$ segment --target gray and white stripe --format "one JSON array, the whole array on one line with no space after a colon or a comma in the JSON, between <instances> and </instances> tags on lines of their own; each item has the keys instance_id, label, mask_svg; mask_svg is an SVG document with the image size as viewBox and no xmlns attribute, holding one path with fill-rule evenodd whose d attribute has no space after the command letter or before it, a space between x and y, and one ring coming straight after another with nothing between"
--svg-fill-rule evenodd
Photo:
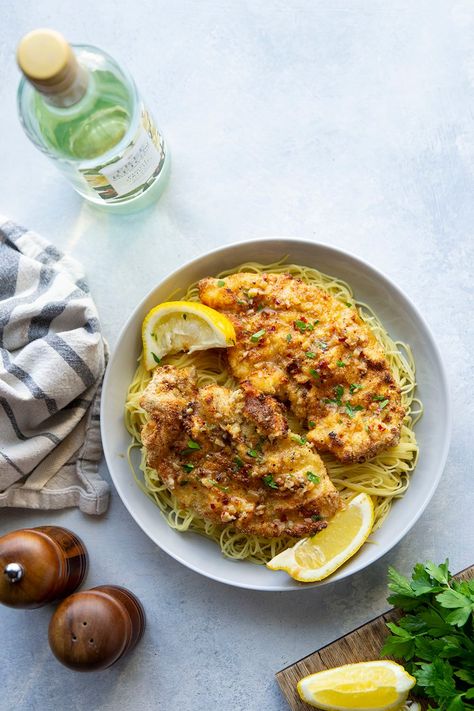
<instances>
[{"instance_id":1,"label":"gray and white stripe","mask_svg":"<svg viewBox=\"0 0 474 711\"><path fill-rule=\"evenodd\" d=\"M80 265L41 237L9 220L0 218L0 506L15 505L55 508L74 505L93 513L100 513L107 505L107 485L97 477L97 462L101 454L98 432L98 392L105 365L105 349L97 313Z\"/></svg>"}]
</instances>

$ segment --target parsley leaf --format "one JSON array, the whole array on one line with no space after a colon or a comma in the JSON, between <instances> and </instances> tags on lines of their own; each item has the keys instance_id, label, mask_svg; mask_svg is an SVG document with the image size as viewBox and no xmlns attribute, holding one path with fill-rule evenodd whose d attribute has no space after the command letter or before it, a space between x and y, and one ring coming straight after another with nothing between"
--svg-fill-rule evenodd
<instances>
[{"instance_id":1,"label":"parsley leaf","mask_svg":"<svg viewBox=\"0 0 474 711\"><path fill-rule=\"evenodd\" d=\"M316 355L315 353L311 351L307 351L305 354L307 358L313 359L317 356Z\"/></svg>"},{"instance_id":2,"label":"parsley leaf","mask_svg":"<svg viewBox=\"0 0 474 711\"><path fill-rule=\"evenodd\" d=\"M286 341L289 342L292 340L292 334L290 333L288 333L286 337Z\"/></svg>"},{"instance_id":3,"label":"parsley leaf","mask_svg":"<svg viewBox=\"0 0 474 711\"><path fill-rule=\"evenodd\" d=\"M159 364L161 360L154 352L151 352L151 354L156 363Z\"/></svg>"},{"instance_id":4,"label":"parsley leaf","mask_svg":"<svg viewBox=\"0 0 474 711\"><path fill-rule=\"evenodd\" d=\"M351 394L354 394L357 390L362 389L363 386L362 385L353 383L353 384L350 385L349 390Z\"/></svg>"},{"instance_id":5,"label":"parsley leaf","mask_svg":"<svg viewBox=\"0 0 474 711\"><path fill-rule=\"evenodd\" d=\"M315 422L310 420L309 422L308 420L308 426L311 430L312 429L316 427L316 423Z\"/></svg>"},{"instance_id":6,"label":"parsley leaf","mask_svg":"<svg viewBox=\"0 0 474 711\"><path fill-rule=\"evenodd\" d=\"M190 463L186 463L182 465L184 470L187 472L189 472L193 470L194 469L194 465Z\"/></svg>"},{"instance_id":7,"label":"parsley leaf","mask_svg":"<svg viewBox=\"0 0 474 711\"><path fill-rule=\"evenodd\" d=\"M190 439L188 439L187 446L187 448L181 451L181 455L188 455L193 453L193 452L201 449L201 446L196 442Z\"/></svg>"},{"instance_id":8,"label":"parsley leaf","mask_svg":"<svg viewBox=\"0 0 474 711\"><path fill-rule=\"evenodd\" d=\"M220 287L226 286L225 285L225 281L223 280L218 280L217 282L217 286Z\"/></svg>"},{"instance_id":9,"label":"parsley leaf","mask_svg":"<svg viewBox=\"0 0 474 711\"><path fill-rule=\"evenodd\" d=\"M324 397L323 402L329 404L335 404L339 406L342 406L342 397L344 393L344 387L341 385L337 385L334 389L335 397L334 399L330 398L325 398Z\"/></svg>"},{"instance_id":10,"label":"parsley leaf","mask_svg":"<svg viewBox=\"0 0 474 711\"><path fill-rule=\"evenodd\" d=\"M258 331L251 336L250 339L253 342L257 342L265 335L266 331L265 329L262 329Z\"/></svg>"},{"instance_id":11,"label":"parsley leaf","mask_svg":"<svg viewBox=\"0 0 474 711\"><path fill-rule=\"evenodd\" d=\"M313 483L316 484L320 482L320 477L310 471L307 471L306 474L307 478Z\"/></svg>"},{"instance_id":12,"label":"parsley leaf","mask_svg":"<svg viewBox=\"0 0 474 711\"><path fill-rule=\"evenodd\" d=\"M354 417L356 412L358 411L362 411L363 407L360 405L353 406L348 402L345 403L346 413L352 418Z\"/></svg>"},{"instance_id":13,"label":"parsley leaf","mask_svg":"<svg viewBox=\"0 0 474 711\"><path fill-rule=\"evenodd\" d=\"M212 485L224 492L228 492L229 491L229 487L224 487L226 486L221 485L217 482L212 480Z\"/></svg>"},{"instance_id":14,"label":"parsley leaf","mask_svg":"<svg viewBox=\"0 0 474 711\"><path fill-rule=\"evenodd\" d=\"M338 367L345 367L346 365L346 363L344 361L340 360L339 359L336 363Z\"/></svg>"},{"instance_id":15,"label":"parsley leaf","mask_svg":"<svg viewBox=\"0 0 474 711\"><path fill-rule=\"evenodd\" d=\"M247 454L253 458L257 458L259 455L258 451L255 449L251 449L247 451Z\"/></svg>"},{"instance_id":16,"label":"parsley leaf","mask_svg":"<svg viewBox=\"0 0 474 711\"><path fill-rule=\"evenodd\" d=\"M436 600L445 608L455 610L448 614L445 619L449 624L461 627L466 623L474 609L474 596L469 597L455 590L449 589L437 595Z\"/></svg>"},{"instance_id":17,"label":"parsley leaf","mask_svg":"<svg viewBox=\"0 0 474 711\"><path fill-rule=\"evenodd\" d=\"M311 331L315 328L312 324L305 322L301 320L298 320L294 321L294 326L302 333L303 333L308 330L309 331Z\"/></svg>"},{"instance_id":18,"label":"parsley leaf","mask_svg":"<svg viewBox=\"0 0 474 711\"><path fill-rule=\"evenodd\" d=\"M262 477L262 479L265 485L273 489L278 489L278 485L276 483L273 478L273 475L269 474Z\"/></svg>"},{"instance_id":19,"label":"parsley leaf","mask_svg":"<svg viewBox=\"0 0 474 711\"><path fill-rule=\"evenodd\" d=\"M291 438L299 444L302 445L306 444L307 440L305 436L304 435L300 435L293 433L292 435L291 433Z\"/></svg>"}]
</instances>

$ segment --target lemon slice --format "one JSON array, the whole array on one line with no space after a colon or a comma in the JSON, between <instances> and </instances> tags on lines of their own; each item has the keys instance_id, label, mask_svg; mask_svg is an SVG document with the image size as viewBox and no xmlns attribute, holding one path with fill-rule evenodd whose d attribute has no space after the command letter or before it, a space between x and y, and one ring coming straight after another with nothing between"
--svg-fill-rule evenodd
<instances>
[{"instance_id":1,"label":"lemon slice","mask_svg":"<svg viewBox=\"0 0 474 711\"><path fill-rule=\"evenodd\" d=\"M211 348L225 348L235 344L236 335L232 322L225 316L215 310L200 303L184 301L172 301L160 304L149 311L143 322L142 329L144 364L147 370L153 369L165 355L185 351L190 353Z\"/></svg>"},{"instance_id":2,"label":"lemon slice","mask_svg":"<svg viewBox=\"0 0 474 711\"><path fill-rule=\"evenodd\" d=\"M302 539L291 548L284 550L267 563L267 567L273 570L283 570L296 580L303 582L310 582L319 581L327 577L357 552L369 535L373 526L374 518L374 507L371 497L363 492L351 500L347 506L336 514L330 521L327 527L311 538Z\"/></svg>"},{"instance_id":3,"label":"lemon slice","mask_svg":"<svg viewBox=\"0 0 474 711\"><path fill-rule=\"evenodd\" d=\"M305 677L298 682L297 687L301 699L311 705L327 711L388 711L399 708L407 700L409 690L415 685L416 681L401 665L389 660L379 660L346 665L316 673Z\"/></svg>"}]
</instances>

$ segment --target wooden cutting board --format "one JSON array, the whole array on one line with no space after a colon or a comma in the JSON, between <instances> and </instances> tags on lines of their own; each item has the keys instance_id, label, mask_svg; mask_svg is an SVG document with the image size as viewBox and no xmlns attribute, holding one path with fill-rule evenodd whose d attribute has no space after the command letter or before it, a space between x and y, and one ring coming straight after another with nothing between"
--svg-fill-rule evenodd
<instances>
[{"instance_id":1,"label":"wooden cutting board","mask_svg":"<svg viewBox=\"0 0 474 711\"><path fill-rule=\"evenodd\" d=\"M297 683L301 678L310 674L340 665L378 659L387 634L386 622L395 621L400 617L399 611L392 609L328 645L318 650L280 671L276 674L276 678L285 697L292 711L308 711L312 708L299 698L296 688ZM455 576L459 580L466 580L474 577L474 566L470 566Z\"/></svg>"}]
</instances>

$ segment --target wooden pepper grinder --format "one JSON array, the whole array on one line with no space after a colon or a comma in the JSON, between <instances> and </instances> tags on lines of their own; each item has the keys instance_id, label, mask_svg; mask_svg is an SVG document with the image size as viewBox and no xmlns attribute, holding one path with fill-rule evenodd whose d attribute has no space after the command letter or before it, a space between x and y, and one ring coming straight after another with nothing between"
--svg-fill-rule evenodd
<instances>
[{"instance_id":1,"label":"wooden pepper grinder","mask_svg":"<svg viewBox=\"0 0 474 711\"><path fill-rule=\"evenodd\" d=\"M145 615L142 605L136 596L125 588L112 585L105 585L76 593L61 602L51 620L49 628L49 641L51 649L58 660L66 666L77 671L97 671L111 666L136 646L142 635L145 627Z\"/></svg>"},{"instance_id":2,"label":"wooden pepper grinder","mask_svg":"<svg viewBox=\"0 0 474 711\"><path fill-rule=\"evenodd\" d=\"M86 575L88 566L88 554L81 540L73 533L67 529L54 526L43 526L35 528L17 530L0 537L0 603L17 608L37 608L67 596L79 587Z\"/></svg>"}]
</instances>

